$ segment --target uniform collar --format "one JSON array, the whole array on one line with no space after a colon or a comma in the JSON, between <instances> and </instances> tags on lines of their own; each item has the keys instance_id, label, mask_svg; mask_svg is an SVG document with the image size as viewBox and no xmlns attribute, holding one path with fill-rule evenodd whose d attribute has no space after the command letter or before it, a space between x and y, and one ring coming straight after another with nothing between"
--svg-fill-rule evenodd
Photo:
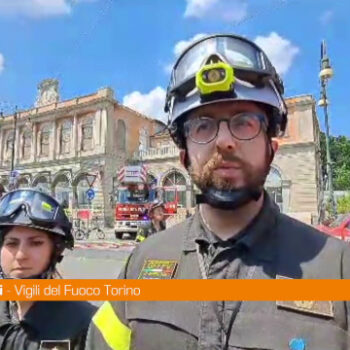
<instances>
[{"instance_id":1,"label":"uniform collar","mask_svg":"<svg viewBox=\"0 0 350 350\"><path fill-rule=\"evenodd\" d=\"M272 260L274 257L274 250L275 243L273 226L275 226L279 212L277 205L272 201L266 191L264 191L264 200L262 208L258 214L247 227L237 234L234 242L243 246L256 256L264 260ZM197 206L196 211L189 224L185 233L183 247L183 251L196 251L196 241L203 241L207 240L207 244L212 243L205 231L200 215L199 211ZM219 241L215 236L213 239Z\"/></svg>"},{"instance_id":2,"label":"uniform collar","mask_svg":"<svg viewBox=\"0 0 350 350\"><path fill-rule=\"evenodd\" d=\"M37 327L46 323L45 319L45 315L47 314L49 309L47 303L49 302L42 301L40 302L34 302L22 319L21 322L27 324L32 328L33 328L38 332L41 330Z\"/></svg>"},{"instance_id":3,"label":"uniform collar","mask_svg":"<svg viewBox=\"0 0 350 350\"><path fill-rule=\"evenodd\" d=\"M0 301L0 326L4 325L5 324L12 323L9 306L10 306L8 301Z\"/></svg>"},{"instance_id":4,"label":"uniform collar","mask_svg":"<svg viewBox=\"0 0 350 350\"><path fill-rule=\"evenodd\" d=\"M40 319L38 323L38 307L40 310L40 304L45 302L34 302L24 316L22 320L16 321L15 322L12 316L11 318L11 309L10 311L11 306L9 301L0 301L0 326L5 324L22 323L28 324L31 328L33 328L37 330L35 325L41 324L40 323ZM39 313L40 315L40 311L39 309Z\"/></svg>"}]
</instances>

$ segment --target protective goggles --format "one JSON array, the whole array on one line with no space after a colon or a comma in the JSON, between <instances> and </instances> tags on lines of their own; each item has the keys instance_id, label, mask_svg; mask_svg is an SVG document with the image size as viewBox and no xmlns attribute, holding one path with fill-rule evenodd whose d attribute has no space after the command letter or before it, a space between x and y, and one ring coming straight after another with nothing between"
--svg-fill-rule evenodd
<instances>
[{"instance_id":1,"label":"protective goggles","mask_svg":"<svg viewBox=\"0 0 350 350\"><path fill-rule=\"evenodd\" d=\"M202 39L196 42L187 48L178 59L173 69L170 84L168 90L166 110L169 110L169 106L172 96L177 96L180 98L186 98L187 94L196 87L196 74L202 69L204 65L221 61L226 63L234 69L234 77L254 85L255 86L264 86L268 80L273 81L279 93L283 95L284 89L283 84L275 69L263 51L254 43L242 37L231 35L214 35ZM223 67L219 67L212 73L218 76L223 74ZM203 72L203 81L211 73Z\"/></svg>"},{"instance_id":2,"label":"protective goggles","mask_svg":"<svg viewBox=\"0 0 350 350\"><path fill-rule=\"evenodd\" d=\"M21 210L25 210L28 216L32 222L49 227L59 226L64 227L69 227L69 222L58 202L49 196L41 192L34 190L24 189L10 192L3 197L0 202L0 223L8 222L12 222L11 218L13 214Z\"/></svg>"},{"instance_id":3,"label":"protective goggles","mask_svg":"<svg viewBox=\"0 0 350 350\"><path fill-rule=\"evenodd\" d=\"M217 119L208 116L199 116L193 119L187 120L184 124L184 129L186 137L189 137L194 143L205 144L214 140L217 136L219 131L220 122L225 121L232 136L239 140L250 140L256 138L263 127L267 128L265 115L248 112L244 112L227 118Z\"/></svg>"}]
</instances>

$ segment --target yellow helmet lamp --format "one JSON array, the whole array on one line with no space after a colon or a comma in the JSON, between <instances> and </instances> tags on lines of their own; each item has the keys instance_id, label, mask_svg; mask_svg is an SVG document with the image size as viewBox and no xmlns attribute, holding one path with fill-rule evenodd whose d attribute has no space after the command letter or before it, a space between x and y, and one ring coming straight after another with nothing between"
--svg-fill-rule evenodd
<instances>
[{"instance_id":1,"label":"yellow helmet lamp","mask_svg":"<svg viewBox=\"0 0 350 350\"><path fill-rule=\"evenodd\" d=\"M196 86L202 96L203 96L218 92L229 92L233 90L233 86L235 81L234 71L233 67L228 64L224 62L213 63L204 65L196 74Z\"/></svg>"}]
</instances>

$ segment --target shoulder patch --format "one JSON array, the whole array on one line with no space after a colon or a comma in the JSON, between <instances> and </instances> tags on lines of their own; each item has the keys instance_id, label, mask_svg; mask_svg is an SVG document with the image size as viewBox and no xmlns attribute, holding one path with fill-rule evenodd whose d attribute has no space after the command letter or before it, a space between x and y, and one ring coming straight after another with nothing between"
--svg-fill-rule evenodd
<instances>
[{"instance_id":1,"label":"shoulder patch","mask_svg":"<svg viewBox=\"0 0 350 350\"><path fill-rule=\"evenodd\" d=\"M281 308L288 309L304 313L317 315L332 318L334 318L333 302L329 301L316 301L310 300L306 301L302 301L296 300L298 301L276 301L277 307ZM276 279L290 279L289 277L281 276L276 274Z\"/></svg>"},{"instance_id":2,"label":"shoulder patch","mask_svg":"<svg viewBox=\"0 0 350 350\"><path fill-rule=\"evenodd\" d=\"M333 303L330 301L276 301L277 307L293 310L300 312L317 315L332 318L334 318Z\"/></svg>"},{"instance_id":3,"label":"shoulder patch","mask_svg":"<svg viewBox=\"0 0 350 350\"><path fill-rule=\"evenodd\" d=\"M176 260L158 260L146 259L138 278L141 279L169 279L173 278L174 274L175 274L178 263Z\"/></svg>"}]
</instances>

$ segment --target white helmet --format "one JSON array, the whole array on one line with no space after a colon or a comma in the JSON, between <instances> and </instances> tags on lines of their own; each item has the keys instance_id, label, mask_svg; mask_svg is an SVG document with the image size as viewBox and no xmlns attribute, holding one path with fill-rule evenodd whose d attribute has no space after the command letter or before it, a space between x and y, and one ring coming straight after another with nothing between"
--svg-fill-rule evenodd
<instances>
[{"instance_id":1,"label":"white helmet","mask_svg":"<svg viewBox=\"0 0 350 350\"><path fill-rule=\"evenodd\" d=\"M287 109L282 96L284 92L283 83L265 53L254 43L242 37L234 35L217 34L205 37L195 42L184 51L175 63L167 91L165 111L169 113L169 123L172 136L178 132L178 123L186 113L199 107L207 104L230 101L248 101L260 103L272 111L269 115L269 127L268 131L270 136L281 136L285 130L287 122Z\"/></svg>"}]
</instances>

